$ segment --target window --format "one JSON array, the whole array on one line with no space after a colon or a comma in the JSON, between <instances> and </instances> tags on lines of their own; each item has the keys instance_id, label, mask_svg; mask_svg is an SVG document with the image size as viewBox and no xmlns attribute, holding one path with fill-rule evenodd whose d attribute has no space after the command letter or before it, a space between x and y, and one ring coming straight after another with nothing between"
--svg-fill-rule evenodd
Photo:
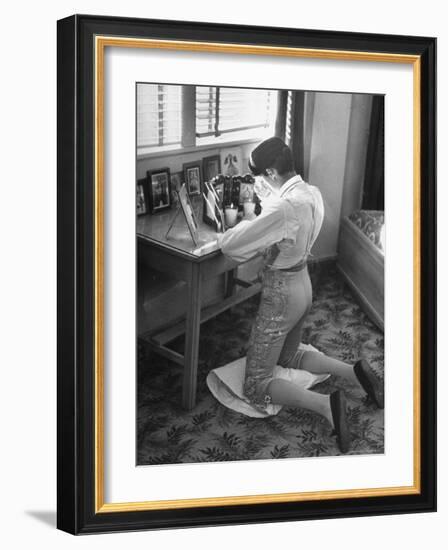
<instances>
[{"instance_id":1,"label":"window","mask_svg":"<svg viewBox=\"0 0 448 550\"><path fill-rule=\"evenodd\" d=\"M258 128L267 128L270 124L274 92L270 90L260 90L236 88L208 87L196 87L196 134L198 138L210 136L218 137L223 134Z\"/></svg>"},{"instance_id":2,"label":"window","mask_svg":"<svg viewBox=\"0 0 448 550\"><path fill-rule=\"evenodd\" d=\"M178 149L182 147L192 148L203 145L216 145L227 142L248 139L260 139L273 135L277 106L277 91L252 89L198 86L167 85L140 83L137 86L137 154L141 155Z\"/></svg>"},{"instance_id":3,"label":"window","mask_svg":"<svg viewBox=\"0 0 448 550\"><path fill-rule=\"evenodd\" d=\"M182 136L182 113L181 109L182 101L182 86L150 84L139 83L137 86L137 148L159 147L162 146L180 144Z\"/></svg>"}]
</instances>

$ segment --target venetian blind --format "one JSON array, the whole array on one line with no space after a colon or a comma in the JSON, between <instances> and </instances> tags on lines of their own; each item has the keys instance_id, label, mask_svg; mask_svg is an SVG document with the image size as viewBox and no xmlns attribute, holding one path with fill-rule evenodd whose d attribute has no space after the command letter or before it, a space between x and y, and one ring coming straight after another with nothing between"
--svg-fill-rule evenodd
<instances>
[{"instance_id":1,"label":"venetian blind","mask_svg":"<svg viewBox=\"0 0 448 550\"><path fill-rule=\"evenodd\" d=\"M137 86L137 148L148 147L155 147L165 145L180 144L182 136L182 86L139 83Z\"/></svg>"},{"instance_id":2,"label":"venetian blind","mask_svg":"<svg viewBox=\"0 0 448 550\"><path fill-rule=\"evenodd\" d=\"M197 86L196 91L196 137L218 136L224 133L234 132L249 129L267 127L270 122L273 94L271 90L259 90L249 89Z\"/></svg>"}]
</instances>

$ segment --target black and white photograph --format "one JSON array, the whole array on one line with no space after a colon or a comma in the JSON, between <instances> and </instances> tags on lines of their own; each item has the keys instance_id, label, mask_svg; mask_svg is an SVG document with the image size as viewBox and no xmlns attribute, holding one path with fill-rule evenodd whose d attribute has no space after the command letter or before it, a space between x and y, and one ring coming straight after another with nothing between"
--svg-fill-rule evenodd
<instances>
[{"instance_id":1,"label":"black and white photograph","mask_svg":"<svg viewBox=\"0 0 448 550\"><path fill-rule=\"evenodd\" d=\"M254 186L252 183L242 182L240 186L240 190L239 203L241 204L248 203L252 203L254 200Z\"/></svg>"},{"instance_id":2,"label":"black and white photograph","mask_svg":"<svg viewBox=\"0 0 448 550\"><path fill-rule=\"evenodd\" d=\"M171 173L171 188L172 192L176 191L178 192L181 188L183 181L183 172L177 172L175 173Z\"/></svg>"},{"instance_id":3,"label":"black and white photograph","mask_svg":"<svg viewBox=\"0 0 448 550\"><path fill-rule=\"evenodd\" d=\"M187 188L185 184L183 184L178 194L179 203L181 211L184 216L187 226L194 244L197 244L198 240L198 223L196 217Z\"/></svg>"},{"instance_id":4,"label":"black and white photograph","mask_svg":"<svg viewBox=\"0 0 448 550\"><path fill-rule=\"evenodd\" d=\"M212 179L217 177L221 172L221 160L220 155L214 155L207 157L203 158L203 177L206 182L210 182Z\"/></svg>"},{"instance_id":5,"label":"black and white photograph","mask_svg":"<svg viewBox=\"0 0 448 550\"><path fill-rule=\"evenodd\" d=\"M201 179L202 181L201 172L201 164L195 161L184 164L183 167L184 179L186 184L189 195L192 196L201 195Z\"/></svg>"},{"instance_id":6,"label":"black and white photograph","mask_svg":"<svg viewBox=\"0 0 448 550\"><path fill-rule=\"evenodd\" d=\"M148 172L148 181L149 191L151 199L152 209L153 212L163 210L170 207L171 203L170 190L170 174L168 169L164 169L151 172Z\"/></svg>"},{"instance_id":7,"label":"black and white photograph","mask_svg":"<svg viewBox=\"0 0 448 550\"><path fill-rule=\"evenodd\" d=\"M148 209L147 200L145 191L146 179L142 179L137 182L136 191L136 211L137 215L146 214Z\"/></svg>"},{"instance_id":8,"label":"black and white photograph","mask_svg":"<svg viewBox=\"0 0 448 550\"><path fill-rule=\"evenodd\" d=\"M138 83L137 98L156 96L158 101L137 102L137 127L142 135L154 134L149 121L158 120L159 133L151 145L137 142L137 177L146 172L156 174L160 166L173 173L184 172L188 193L194 202L197 237L192 239L191 224L173 208L169 217L157 219L152 213L137 218L138 304L137 465L143 465L382 454L385 450L384 431L384 96L378 95L291 90L183 86L153 83ZM200 168L202 157L221 158L224 173L214 174L214 182L231 185L226 205L210 184L207 195L199 198ZM200 209L210 201L225 215L226 226L205 224ZM151 251L154 246L164 262L153 261Z\"/></svg>"}]
</instances>

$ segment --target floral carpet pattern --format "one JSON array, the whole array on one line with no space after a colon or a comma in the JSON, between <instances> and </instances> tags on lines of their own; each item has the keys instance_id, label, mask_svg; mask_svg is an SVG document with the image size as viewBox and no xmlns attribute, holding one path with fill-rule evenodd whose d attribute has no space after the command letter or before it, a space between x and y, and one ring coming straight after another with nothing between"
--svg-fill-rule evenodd
<instances>
[{"instance_id":1,"label":"floral carpet pattern","mask_svg":"<svg viewBox=\"0 0 448 550\"><path fill-rule=\"evenodd\" d=\"M206 384L206 377L209 371L245 355L252 322L257 310L258 298L254 297L202 325L200 340L197 401L196 408L187 412L181 408L182 368L166 359L149 352L143 340L139 342L137 423L137 465L144 465L328 456L340 454L329 423L322 417L308 410L284 407L278 415L266 418L250 418L226 408L211 395ZM329 355L350 363L362 358L366 358L381 379L384 374L384 335L366 316L334 267L311 271L314 295L313 306L305 325L303 340ZM340 388L345 390L348 402L348 415L352 439L350 455L384 453L384 411L376 409L360 388L348 384L345 380L333 376L313 389L326 394ZM181 352L184 340L180 338L171 344L172 348Z\"/></svg>"}]
</instances>

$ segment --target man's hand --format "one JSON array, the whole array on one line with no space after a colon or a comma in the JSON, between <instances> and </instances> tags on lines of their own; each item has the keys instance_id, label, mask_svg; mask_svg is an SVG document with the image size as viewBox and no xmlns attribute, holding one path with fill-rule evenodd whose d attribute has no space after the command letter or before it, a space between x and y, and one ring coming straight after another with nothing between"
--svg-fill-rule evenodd
<instances>
[{"instance_id":1,"label":"man's hand","mask_svg":"<svg viewBox=\"0 0 448 550\"><path fill-rule=\"evenodd\" d=\"M254 187L254 191L256 194L260 199L264 199L270 196L272 192L271 191L270 187L266 184L263 178L259 177L257 177L255 181Z\"/></svg>"}]
</instances>

